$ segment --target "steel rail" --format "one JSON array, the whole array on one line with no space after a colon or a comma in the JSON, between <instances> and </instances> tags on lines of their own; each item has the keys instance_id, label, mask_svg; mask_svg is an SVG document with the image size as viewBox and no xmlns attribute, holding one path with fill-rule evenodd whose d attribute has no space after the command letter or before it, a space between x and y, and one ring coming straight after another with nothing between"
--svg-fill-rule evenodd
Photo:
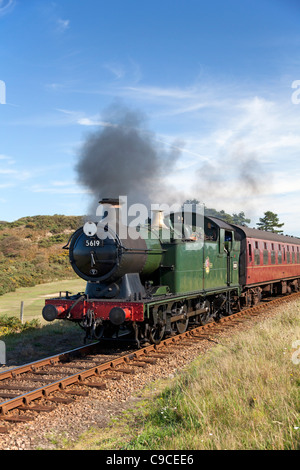
<instances>
[{"instance_id":1,"label":"steel rail","mask_svg":"<svg viewBox=\"0 0 300 470\"><path fill-rule=\"evenodd\" d=\"M283 298L273 300L233 314L227 317L224 317L217 322L207 324L166 339L155 345L150 345L119 357L75 373L32 390L24 394L11 398L4 402L0 403L0 420L7 420L7 413L12 410L17 408L22 409L34 409L34 407L30 408L30 404L34 401L41 398L51 399L50 395L55 392L59 391L76 395L76 391L67 392L66 388L71 385L83 385L98 386L98 388L105 388L105 382L93 384L85 381L90 377L95 376L100 377L102 372L113 371L111 372L135 373L131 368L117 369L119 365L140 366L153 362L152 358L162 357L164 353L163 350L169 346L177 346L179 342L185 339L195 340L204 339L206 330L222 330L222 327L226 327L225 323L230 323L244 318L258 315L260 311L281 304L285 302L289 302L300 296L300 293L295 293ZM18 367L0 373L0 383L6 379L15 379L27 372L38 373L42 373L41 369L46 366L50 366L52 371L58 370L62 366L72 368L72 362L64 362L74 356L79 355L83 356L98 347L99 343L85 346ZM48 375L46 370L44 375ZM73 366L75 369L79 367ZM69 399L69 402L74 400ZM9 391L9 384L7 388Z\"/></svg>"}]
</instances>

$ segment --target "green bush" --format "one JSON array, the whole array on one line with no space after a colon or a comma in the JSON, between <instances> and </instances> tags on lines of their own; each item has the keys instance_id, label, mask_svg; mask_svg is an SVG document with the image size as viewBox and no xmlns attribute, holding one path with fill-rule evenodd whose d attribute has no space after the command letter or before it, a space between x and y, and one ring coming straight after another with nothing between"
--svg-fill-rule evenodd
<instances>
[{"instance_id":1,"label":"green bush","mask_svg":"<svg viewBox=\"0 0 300 470\"><path fill-rule=\"evenodd\" d=\"M74 216L54 215L55 216L43 216L25 217L11 223L7 222L0 223L1 230L6 230L1 232L0 237L0 295L9 292L13 292L19 287L27 287L59 279L66 279L74 278L75 274L70 266L68 258L68 252L60 250L67 242L71 234L64 231L72 232L82 225L82 217L78 216ZM51 237L44 235L46 234L52 233Z\"/></svg>"},{"instance_id":2,"label":"green bush","mask_svg":"<svg viewBox=\"0 0 300 470\"><path fill-rule=\"evenodd\" d=\"M35 319L23 323L16 317L11 317L7 315L1 315L0 318L0 335L4 335L18 333L31 329L40 328L41 326L39 320Z\"/></svg>"},{"instance_id":3,"label":"green bush","mask_svg":"<svg viewBox=\"0 0 300 470\"><path fill-rule=\"evenodd\" d=\"M58 235L49 236L51 237L39 241L38 245L41 247L47 248L53 245L58 244L65 244L68 240L69 236L66 234L56 234Z\"/></svg>"}]
</instances>

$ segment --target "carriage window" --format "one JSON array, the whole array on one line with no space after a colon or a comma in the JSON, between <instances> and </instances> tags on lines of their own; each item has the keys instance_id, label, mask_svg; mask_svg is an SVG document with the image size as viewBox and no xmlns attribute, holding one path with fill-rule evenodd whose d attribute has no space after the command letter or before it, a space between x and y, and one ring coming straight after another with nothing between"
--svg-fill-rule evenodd
<instances>
[{"instance_id":1,"label":"carriage window","mask_svg":"<svg viewBox=\"0 0 300 470\"><path fill-rule=\"evenodd\" d=\"M255 241L255 249L258 249L258 241Z\"/></svg>"},{"instance_id":2,"label":"carriage window","mask_svg":"<svg viewBox=\"0 0 300 470\"><path fill-rule=\"evenodd\" d=\"M252 247L250 243L248 245L249 259L250 263L252 260Z\"/></svg>"},{"instance_id":3,"label":"carriage window","mask_svg":"<svg viewBox=\"0 0 300 470\"><path fill-rule=\"evenodd\" d=\"M275 264L276 263L276 259L275 252L273 249L271 252L271 264ZM272 245L274 246L273 243Z\"/></svg>"},{"instance_id":4,"label":"carriage window","mask_svg":"<svg viewBox=\"0 0 300 470\"><path fill-rule=\"evenodd\" d=\"M254 261L255 265L260 265L260 251L259 249L255 249L254 252Z\"/></svg>"}]
</instances>

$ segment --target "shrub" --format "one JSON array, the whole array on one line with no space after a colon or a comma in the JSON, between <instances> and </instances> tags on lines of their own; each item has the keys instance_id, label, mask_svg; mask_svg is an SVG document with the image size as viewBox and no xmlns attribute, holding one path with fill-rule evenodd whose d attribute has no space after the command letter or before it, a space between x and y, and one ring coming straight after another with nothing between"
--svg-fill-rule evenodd
<instances>
[{"instance_id":1,"label":"shrub","mask_svg":"<svg viewBox=\"0 0 300 470\"><path fill-rule=\"evenodd\" d=\"M5 256L8 257L12 257L12 258L20 256L22 253L24 248L24 244L23 243L17 236L12 235L2 239L0 242L0 249Z\"/></svg>"},{"instance_id":2,"label":"shrub","mask_svg":"<svg viewBox=\"0 0 300 470\"><path fill-rule=\"evenodd\" d=\"M39 320L35 319L23 323L16 317L5 315L1 315L0 318L0 335L2 336L10 334L19 333L30 329L39 328L41 327Z\"/></svg>"}]
</instances>

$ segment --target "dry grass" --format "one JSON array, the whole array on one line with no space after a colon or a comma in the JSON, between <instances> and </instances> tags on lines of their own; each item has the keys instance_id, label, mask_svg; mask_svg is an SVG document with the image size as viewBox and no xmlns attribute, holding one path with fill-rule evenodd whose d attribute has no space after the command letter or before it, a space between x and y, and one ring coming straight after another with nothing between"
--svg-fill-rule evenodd
<instances>
[{"instance_id":1,"label":"dry grass","mask_svg":"<svg viewBox=\"0 0 300 470\"><path fill-rule=\"evenodd\" d=\"M111 424L110 428L103 430L96 430L82 438L77 448L85 448L85 442L92 449L181 449L186 450L209 449L300 449L300 364L293 363L292 355L295 350L291 347L294 341L300 340L300 302L296 301L286 306L278 308L278 315L274 317L257 324L253 329L239 333L232 338L222 339L222 344L212 349L196 361L183 373L178 375L166 389L154 400L144 402L124 418Z\"/></svg>"}]
</instances>

